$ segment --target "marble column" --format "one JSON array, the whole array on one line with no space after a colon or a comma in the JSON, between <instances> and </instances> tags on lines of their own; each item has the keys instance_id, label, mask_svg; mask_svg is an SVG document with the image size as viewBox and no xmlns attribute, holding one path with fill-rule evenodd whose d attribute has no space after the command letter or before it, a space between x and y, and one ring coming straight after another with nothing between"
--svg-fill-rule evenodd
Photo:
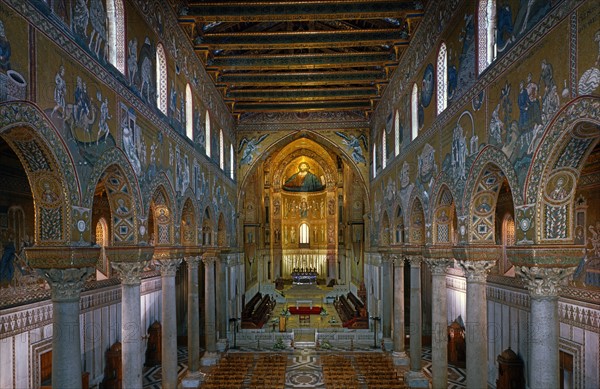
<instances>
[{"instance_id":1,"label":"marble column","mask_svg":"<svg viewBox=\"0 0 600 389\"><path fill-rule=\"evenodd\" d=\"M201 258L198 256L189 256L185 258L188 269L188 302L187 307L188 311L187 320L188 330L187 328L188 360L188 372L182 383L183 388L192 387L197 388L200 384L203 375L200 372L199 342L200 338L199 319L199 287L198 268Z\"/></svg>"},{"instance_id":2,"label":"marble column","mask_svg":"<svg viewBox=\"0 0 600 389\"><path fill-rule=\"evenodd\" d=\"M218 358L216 346L215 299L215 263L218 257L214 254L212 255L204 255L202 259L205 266L205 328L206 350L201 360L201 364L204 366L210 366L216 364Z\"/></svg>"},{"instance_id":3,"label":"marble column","mask_svg":"<svg viewBox=\"0 0 600 389\"><path fill-rule=\"evenodd\" d=\"M226 279L227 265L227 255L222 255L216 262L216 308L217 320L216 320L219 342L219 349L225 350L227 342L228 315L227 308L227 283Z\"/></svg>"},{"instance_id":4,"label":"marble column","mask_svg":"<svg viewBox=\"0 0 600 389\"><path fill-rule=\"evenodd\" d=\"M111 266L119 273L121 280L121 291L122 295L121 304L122 320L121 336L122 356L122 382L123 388L141 388L143 384L142 374L143 370L142 341L142 336L145 332L141 326L141 308L140 293L141 277L144 268L147 262L111 262Z\"/></svg>"},{"instance_id":5,"label":"marble column","mask_svg":"<svg viewBox=\"0 0 600 389\"><path fill-rule=\"evenodd\" d=\"M381 295L382 303L382 313L381 317L382 321L382 335L383 339L391 340L391 330L394 312L393 309L393 298L392 294L393 288L393 264L390 253L382 256L381 268L382 270L382 291Z\"/></svg>"},{"instance_id":6,"label":"marble column","mask_svg":"<svg viewBox=\"0 0 600 389\"><path fill-rule=\"evenodd\" d=\"M47 280L51 288L51 296L53 309L52 326L52 388L70 388L77 389L82 388L82 375L80 333L80 294L83 289L85 281L94 269L85 267L84 268L48 269L39 269L40 274Z\"/></svg>"},{"instance_id":7,"label":"marble column","mask_svg":"<svg viewBox=\"0 0 600 389\"><path fill-rule=\"evenodd\" d=\"M530 294L530 316L529 347L529 374L528 387L532 389L556 388L560 387L559 374L559 327L558 304L560 285L563 279L572 274L574 268L550 268L528 267L516 267L517 272L525 281Z\"/></svg>"},{"instance_id":8,"label":"marble column","mask_svg":"<svg viewBox=\"0 0 600 389\"><path fill-rule=\"evenodd\" d=\"M177 269L183 259L178 259L163 259L157 260L161 273L162 295L162 330L161 334L162 360L162 387L166 389L177 389L177 334L176 311L175 277Z\"/></svg>"},{"instance_id":9,"label":"marble column","mask_svg":"<svg viewBox=\"0 0 600 389\"><path fill-rule=\"evenodd\" d=\"M429 388L429 382L421 370L422 344L422 328L421 287L421 268L422 256L418 255L411 255L408 257L410 264L410 351L410 369L405 375L405 381L409 388Z\"/></svg>"},{"instance_id":10,"label":"marble column","mask_svg":"<svg viewBox=\"0 0 600 389\"><path fill-rule=\"evenodd\" d=\"M475 389L486 388L488 384L488 353L486 280L487 273L495 265L495 261L484 261L460 260L459 264L463 270L467 281L466 302L466 321L465 325L466 345L466 368L467 372L466 385L467 389Z\"/></svg>"},{"instance_id":11,"label":"marble column","mask_svg":"<svg viewBox=\"0 0 600 389\"><path fill-rule=\"evenodd\" d=\"M393 312L394 320L393 347L393 353L394 363L397 365L408 365L409 361L405 351L405 345L404 294L404 258L400 255L393 255L392 259L394 267L394 285L393 289L394 293L394 308Z\"/></svg>"},{"instance_id":12,"label":"marble column","mask_svg":"<svg viewBox=\"0 0 600 389\"><path fill-rule=\"evenodd\" d=\"M432 371L432 389L446 389L448 385L447 335L447 327L448 323L447 316L447 302L446 279L446 273L451 261L446 259L434 259L430 258L425 260L432 274Z\"/></svg>"}]
</instances>

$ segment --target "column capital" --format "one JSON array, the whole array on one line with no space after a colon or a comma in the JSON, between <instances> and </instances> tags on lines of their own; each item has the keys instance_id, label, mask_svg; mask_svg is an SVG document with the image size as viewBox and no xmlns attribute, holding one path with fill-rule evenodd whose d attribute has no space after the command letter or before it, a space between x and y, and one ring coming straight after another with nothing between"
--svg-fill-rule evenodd
<instances>
[{"instance_id":1,"label":"column capital","mask_svg":"<svg viewBox=\"0 0 600 389\"><path fill-rule=\"evenodd\" d=\"M437 258L427 258L424 260L430 269L432 275L445 275L448 268L453 262L451 259Z\"/></svg>"},{"instance_id":2,"label":"column capital","mask_svg":"<svg viewBox=\"0 0 600 389\"><path fill-rule=\"evenodd\" d=\"M202 256L202 261L204 264L204 265L208 267L209 266L214 265L218 258L217 256L204 256L206 255Z\"/></svg>"},{"instance_id":3,"label":"column capital","mask_svg":"<svg viewBox=\"0 0 600 389\"><path fill-rule=\"evenodd\" d=\"M202 258L201 256L188 256L184 257L185 262L187 263L190 268L197 268Z\"/></svg>"},{"instance_id":4,"label":"column capital","mask_svg":"<svg viewBox=\"0 0 600 389\"><path fill-rule=\"evenodd\" d=\"M38 269L38 271L43 278L46 279L51 287L51 291L52 301L59 301L64 302L75 301L79 301L80 294L84 287L85 282L89 276L93 273L94 268L90 267L86 267L82 268L48 269Z\"/></svg>"},{"instance_id":5,"label":"column capital","mask_svg":"<svg viewBox=\"0 0 600 389\"><path fill-rule=\"evenodd\" d=\"M403 255L393 253L395 254L390 254L390 261L397 267L404 267L405 259Z\"/></svg>"},{"instance_id":6,"label":"column capital","mask_svg":"<svg viewBox=\"0 0 600 389\"><path fill-rule=\"evenodd\" d=\"M529 290L531 297L538 298L554 298L558 297L563 282L567 277L571 276L575 269L574 267L566 268L551 268L519 266L515 268L517 274L518 274L524 279L526 288Z\"/></svg>"},{"instance_id":7,"label":"column capital","mask_svg":"<svg viewBox=\"0 0 600 389\"><path fill-rule=\"evenodd\" d=\"M182 263L182 258L167 258L163 259L156 259L155 262L158 266L160 268L161 276L175 276L178 266Z\"/></svg>"},{"instance_id":8,"label":"column capital","mask_svg":"<svg viewBox=\"0 0 600 389\"><path fill-rule=\"evenodd\" d=\"M487 275L490 269L495 265L496 261L479 261L459 260L459 265L464 271L467 282L485 283Z\"/></svg>"},{"instance_id":9,"label":"column capital","mask_svg":"<svg viewBox=\"0 0 600 389\"><path fill-rule=\"evenodd\" d=\"M411 267L420 267L421 263L422 263L423 259L422 255L408 255L407 258L409 262Z\"/></svg>"},{"instance_id":10,"label":"column capital","mask_svg":"<svg viewBox=\"0 0 600 389\"><path fill-rule=\"evenodd\" d=\"M145 260L146 261L130 262L111 262L111 266L118 272L121 280L121 284L126 285L140 285L143 272L149 261Z\"/></svg>"}]
</instances>

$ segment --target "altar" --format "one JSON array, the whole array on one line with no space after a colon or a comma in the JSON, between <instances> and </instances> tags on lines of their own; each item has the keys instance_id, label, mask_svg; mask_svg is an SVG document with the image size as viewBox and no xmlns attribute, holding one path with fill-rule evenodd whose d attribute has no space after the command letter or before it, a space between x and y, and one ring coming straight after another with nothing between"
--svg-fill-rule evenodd
<instances>
[{"instance_id":1,"label":"altar","mask_svg":"<svg viewBox=\"0 0 600 389\"><path fill-rule=\"evenodd\" d=\"M316 284L318 273L313 269L295 269L291 274L293 284Z\"/></svg>"}]
</instances>

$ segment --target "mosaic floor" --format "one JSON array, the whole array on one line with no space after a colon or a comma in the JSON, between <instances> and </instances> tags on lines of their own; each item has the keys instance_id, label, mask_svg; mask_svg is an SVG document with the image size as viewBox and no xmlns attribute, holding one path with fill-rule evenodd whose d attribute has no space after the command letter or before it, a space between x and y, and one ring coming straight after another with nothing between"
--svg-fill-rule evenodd
<instances>
[{"instance_id":1,"label":"mosaic floor","mask_svg":"<svg viewBox=\"0 0 600 389\"><path fill-rule=\"evenodd\" d=\"M285 389L293 389L326 388L323 379L320 356L327 353L338 353L348 355L353 355L347 350L334 348L327 351L316 351L312 349L307 349L291 351L287 351L288 355L288 365L286 371L286 380ZM144 371L144 389L161 389L161 371L160 366L155 366ZM449 366L449 389L463 389L466 385L466 375L464 369L457 368ZM178 375L180 379L185 376L187 369L187 348L181 346L178 350ZM423 371L426 376L431 377L431 350L428 348L424 348L422 361ZM238 350L231 350L228 352L247 352L258 353L273 352L248 347L243 347ZM381 352L365 346L365 347L355 347L355 352ZM209 372L211 368L202 368L205 373ZM249 384L243 388L250 388Z\"/></svg>"}]
</instances>

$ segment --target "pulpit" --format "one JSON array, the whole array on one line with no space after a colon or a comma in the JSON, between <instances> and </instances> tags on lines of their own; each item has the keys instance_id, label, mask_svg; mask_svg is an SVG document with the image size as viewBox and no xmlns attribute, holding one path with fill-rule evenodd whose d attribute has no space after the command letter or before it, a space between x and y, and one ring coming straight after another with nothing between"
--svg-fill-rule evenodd
<instances>
[{"instance_id":1,"label":"pulpit","mask_svg":"<svg viewBox=\"0 0 600 389\"><path fill-rule=\"evenodd\" d=\"M149 367L154 366L161 364L161 357L162 353L161 342L161 333L162 329L161 325L157 320L148 328L148 339L146 353L146 358L145 365Z\"/></svg>"},{"instance_id":2,"label":"pulpit","mask_svg":"<svg viewBox=\"0 0 600 389\"><path fill-rule=\"evenodd\" d=\"M102 389L122 389L122 348L120 342L116 342L107 350L105 355L106 359L106 364L105 368L104 379L102 382Z\"/></svg>"},{"instance_id":3,"label":"pulpit","mask_svg":"<svg viewBox=\"0 0 600 389\"><path fill-rule=\"evenodd\" d=\"M498 365L498 377L496 385L497 389L516 389L525 387L524 370L524 363L513 350L509 348L505 350L497 357Z\"/></svg>"},{"instance_id":4,"label":"pulpit","mask_svg":"<svg viewBox=\"0 0 600 389\"><path fill-rule=\"evenodd\" d=\"M448 327L448 342L447 346L448 352L448 363L458 367L464 368L466 365L466 351L465 330L455 319Z\"/></svg>"}]
</instances>

